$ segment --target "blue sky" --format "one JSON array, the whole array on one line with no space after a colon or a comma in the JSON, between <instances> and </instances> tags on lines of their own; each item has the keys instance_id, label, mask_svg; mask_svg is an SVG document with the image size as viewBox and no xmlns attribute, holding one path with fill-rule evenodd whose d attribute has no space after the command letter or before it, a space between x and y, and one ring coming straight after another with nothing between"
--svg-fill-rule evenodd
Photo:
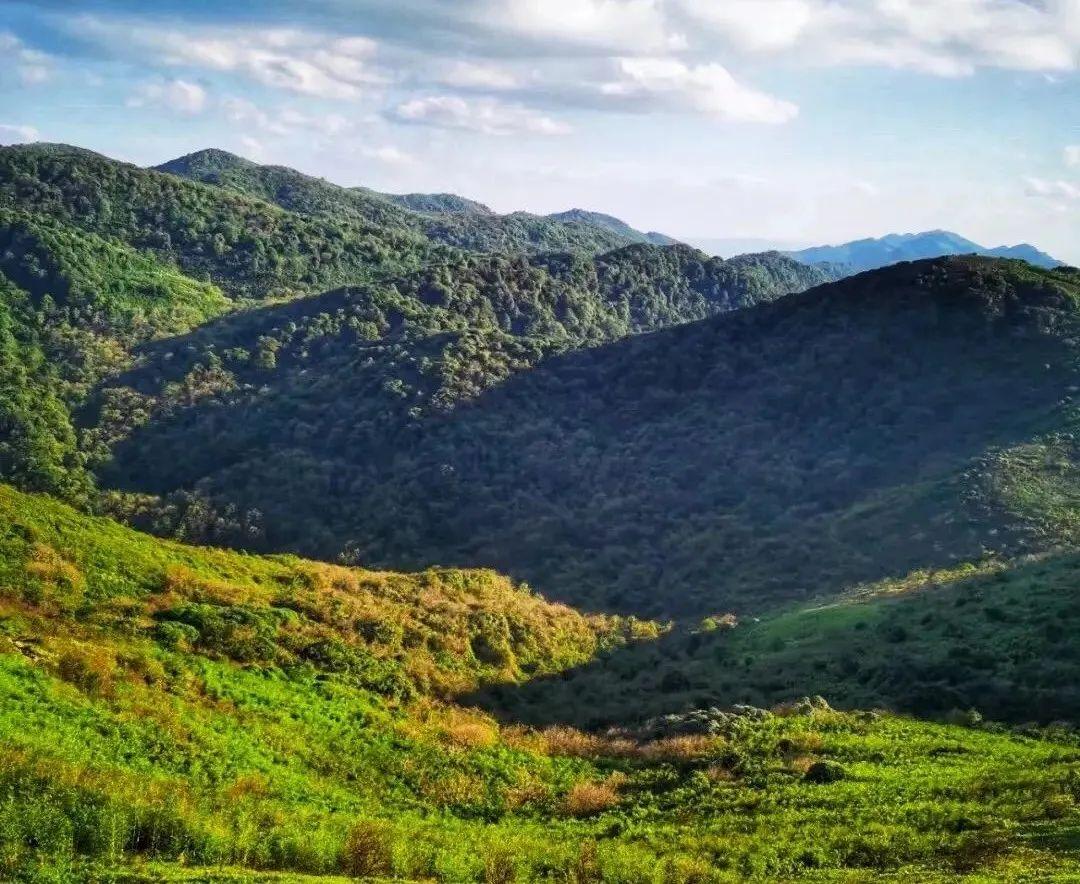
<instances>
[{"instance_id":1,"label":"blue sky","mask_svg":"<svg viewBox=\"0 0 1080 884\"><path fill-rule=\"evenodd\" d=\"M807 244L934 228L952 229L990 246L1028 240L1066 260L1080 264L1080 0L305 0L154 0L41 0L0 4L0 143L27 140L66 141L140 164L152 164L211 145L332 179L392 191L455 191L483 201L499 210L555 211L575 206L610 212L637 226L682 237L752 239Z\"/></svg>"}]
</instances>

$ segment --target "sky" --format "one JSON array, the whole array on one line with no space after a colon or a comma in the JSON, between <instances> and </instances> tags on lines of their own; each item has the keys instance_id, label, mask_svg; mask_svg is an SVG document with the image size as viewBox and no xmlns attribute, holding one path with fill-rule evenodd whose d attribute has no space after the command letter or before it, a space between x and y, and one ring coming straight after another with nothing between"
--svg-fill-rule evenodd
<instances>
[{"instance_id":1,"label":"sky","mask_svg":"<svg viewBox=\"0 0 1080 884\"><path fill-rule=\"evenodd\" d=\"M793 246L939 228L950 229L989 246L1029 241L1068 262L1080 263L1080 0L303 0L0 0L0 143L47 140L75 144L144 166L210 146L229 150L261 162L286 165L339 183L395 192L457 192L502 211L552 212L577 207L615 214L639 228L691 239L757 240Z\"/></svg>"}]
</instances>

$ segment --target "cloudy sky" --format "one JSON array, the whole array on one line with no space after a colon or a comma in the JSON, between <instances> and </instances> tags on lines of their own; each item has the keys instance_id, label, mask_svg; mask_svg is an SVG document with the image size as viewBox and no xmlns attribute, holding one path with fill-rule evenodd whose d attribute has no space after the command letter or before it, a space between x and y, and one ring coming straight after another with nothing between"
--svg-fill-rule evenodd
<instances>
[{"instance_id":1,"label":"cloudy sky","mask_svg":"<svg viewBox=\"0 0 1080 884\"><path fill-rule=\"evenodd\" d=\"M555 211L575 206L615 213L636 226L682 237L756 239L805 244L945 227L990 245L1029 240L1067 260L1080 262L1080 0L295 0L0 0L0 143L38 139L73 143L145 165L211 145L262 161L285 164L340 182L394 191L456 191L503 210Z\"/></svg>"}]
</instances>

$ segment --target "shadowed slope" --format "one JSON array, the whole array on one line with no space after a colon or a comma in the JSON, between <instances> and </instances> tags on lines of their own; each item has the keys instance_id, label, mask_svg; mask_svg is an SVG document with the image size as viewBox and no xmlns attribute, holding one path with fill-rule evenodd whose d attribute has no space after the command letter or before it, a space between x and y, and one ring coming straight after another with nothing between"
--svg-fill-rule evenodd
<instances>
[{"instance_id":1,"label":"shadowed slope","mask_svg":"<svg viewBox=\"0 0 1080 884\"><path fill-rule=\"evenodd\" d=\"M330 553L344 544L362 561L415 565L431 561L498 566L563 599L600 608L657 613L754 612L839 585L977 557L986 546L1011 551L1032 540L999 511L992 495L978 501L972 468L992 449L1024 443L1072 424L1062 399L1076 382L1077 283L1073 274L1037 271L1023 264L976 259L949 259L895 267L738 313L553 358L448 412L422 410L386 434L366 409L381 375L362 353L337 355L309 376L301 369L259 395L209 400L139 431L119 449L114 476L145 477L155 491L187 486L267 513L271 544ZM224 469L210 470L198 454L222 449L237 452ZM423 371L423 348L409 357ZM228 441L243 426L243 445Z\"/></svg>"}]
</instances>

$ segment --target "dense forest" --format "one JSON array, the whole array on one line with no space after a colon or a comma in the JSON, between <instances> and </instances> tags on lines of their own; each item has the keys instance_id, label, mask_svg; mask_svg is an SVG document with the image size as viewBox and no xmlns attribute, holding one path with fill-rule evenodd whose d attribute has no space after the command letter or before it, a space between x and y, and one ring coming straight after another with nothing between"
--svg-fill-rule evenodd
<instances>
[{"instance_id":1,"label":"dense forest","mask_svg":"<svg viewBox=\"0 0 1080 884\"><path fill-rule=\"evenodd\" d=\"M215 364L231 378L226 388L192 398L183 378L210 368L161 351L121 386L155 402L170 397L164 411L114 447L108 483L158 495L196 489L213 501L263 514L266 545L387 565L480 564L510 572L557 598L598 609L655 614L757 613L780 601L809 598L831 587L978 557L990 548L1008 554L1056 541L1054 531L1042 538L1009 505L997 476L1010 466L989 454L1069 431L1074 418L1067 391L1076 384L1077 279L1075 273L979 259L948 259L898 266L749 309L585 349L527 351L510 335L499 346L471 329L452 336L313 339L301 326L270 368L259 368L258 354ZM430 297L458 317L475 309L466 288L455 302ZM371 320L387 328L394 322L380 311ZM215 352L243 341L225 337ZM521 331L508 311L509 332Z\"/></svg>"},{"instance_id":2,"label":"dense forest","mask_svg":"<svg viewBox=\"0 0 1080 884\"><path fill-rule=\"evenodd\" d=\"M350 359L359 351L382 396L370 409L385 417L399 416L401 401L423 386L431 406L449 406L549 353L712 314L812 285L825 277L818 271L772 254L722 263L689 249L640 246L591 258L588 253L485 255L448 248L396 217L416 214L286 170L267 170L214 151L199 156L204 164L226 157L239 172L277 182L273 196L291 211L230 186L210 186L116 162L74 147L37 145L0 149L0 206L0 270L12 295L3 304L9 359L4 476L35 489L63 492L66 499L87 501L93 479L84 467L109 461L109 446L151 416L174 408L174 394L184 400L266 379L280 358L284 372L316 357ZM168 388L152 398L124 375L133 370L164 380ZM48 405L38 413L30 407L29 388ZM373 211L341 209L355 199ZM182 167L206 170L189 156Z\"/></svg>"},{"instance_id":3,"label":"dense forest","mask_svg":"<svg viewBox=\"0 0 1080 884\"><path fill-rule=\"evenodd\" d=\"M519 253L524 252L577 251L595 254L632 243L673 244L674 240L659 234L643 234L610 216L576 210L545 217L522 212L499 216L481 204L450 194L385 194L363 188L347 188L282 167L263 166L220 150L208 150L182 157L157 167L161 171L218 186L271 202L291 211L337 219L351 218L385 228L421 234L431 240L470 251Z\"/></svg>"}]
</instances>

